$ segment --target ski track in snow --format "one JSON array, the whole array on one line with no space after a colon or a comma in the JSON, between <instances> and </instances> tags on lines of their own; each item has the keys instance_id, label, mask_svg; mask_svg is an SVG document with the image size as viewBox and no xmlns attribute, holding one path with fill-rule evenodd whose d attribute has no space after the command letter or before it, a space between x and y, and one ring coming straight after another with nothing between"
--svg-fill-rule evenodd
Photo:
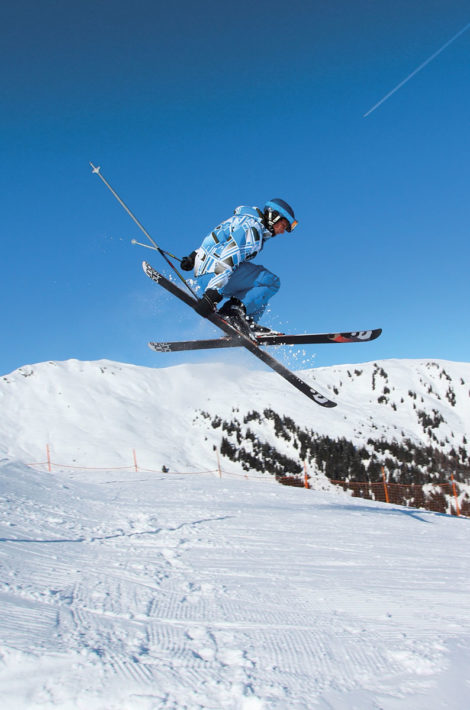
<instances>
[{"instance_id":1,"label":"ski track in snow","mask_svg":"<svg viewBox=\"0 0 470 710\"><path fill-rule=\"evenodd\" d=\"M75 709L92 710L268 710L394 710L398 708L463 710L470 702L469 520L349 498L346 494L293 489L252 481L197 477L127 474L118 482L114 472L94 474L45 474L12 461L0 465L0 689L3 710Z\"/></svg>"}]
</instances>

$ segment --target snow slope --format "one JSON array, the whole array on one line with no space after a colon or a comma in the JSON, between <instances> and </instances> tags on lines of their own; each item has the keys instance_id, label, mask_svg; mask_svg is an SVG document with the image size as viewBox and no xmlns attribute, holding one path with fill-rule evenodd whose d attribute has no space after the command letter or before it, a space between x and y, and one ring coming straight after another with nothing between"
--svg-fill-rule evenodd
<instances>
[{"instance_id":1,"label":"snow slope","mask_svg":"<svg viewBox=\"0 0 470 710\"><path fill-rule=\"evenodd\" d=\"M268 482L203 475L150 474L106 472L43 474L12 460L0 464L0 555L0 689L2 710L127 710L188 709L269 710L397 710L462 710L470 704L470 608L468 602L470 575L469 520L352 499L344 494L287 488Z\"/></svg>"},{"instance_id":2,"label":"snow slope","mask_svg":"<svg viewBox=\"0 0 470 710\"><path fill-rule=\"evenodd\" d=\"M161 369L147 368L104 360L91 362L70 360L25 366L0 379L0 455L14 457L27 463L45 461L46 444L50 445L52 461L69 465L107 467L132 465L132 449L136 450L140 467L160 470L164 464L174 471L209 470L217 466L213 446L219 446L221 435L198 415L202 410L229 419L235 410L241 413L269 407L319 434L346 438L360 445L371 439L401 440L407 438L418 443L437 445L444 451L462 446L470 455L470 364L444 361L392 360L303 371L300 375L339 401L336 409L325 411L304 397L280 377L268 371L254 371L226 364L185 365ZM438 417L439 425L432 430L422 425L422 412ZM231 462L230 470L242 470ZM266 429L265 435L268 439L273 434Z\"/></svg>"},{"instance_id":3,"label":"snow slope","mask_svg":"<svg viewBox=\"0 0 470 710\"><path fill-rule=\"evenodd\" d=\"M238 464L224 460L221 480L215 470L220 433L201 412L228 417L268 406L317 432L364 442L369 436L408 437L423 444L437 441L444 451L468 441L470 364L423 361L388 361L307 371L302 375L336 396L339 406L325 413L273 374L213 364L156 370L107 361L85 362L73 361L26 366L0 379L0 692L2 710L202 710L327 710L464 709L470 705L470 575L469 520L355 499L336 489L330 492L280 487L269 475L242 477ZM431 430L421 425L419 410L430 413L440 423ZM44 462L48 443L54 465L52 474L43 464L30 468L25 463ZM133 450L137 451L138 471L133 464ZM265 438L274 436L266 425Z\"/></svg>"}]
</instances>

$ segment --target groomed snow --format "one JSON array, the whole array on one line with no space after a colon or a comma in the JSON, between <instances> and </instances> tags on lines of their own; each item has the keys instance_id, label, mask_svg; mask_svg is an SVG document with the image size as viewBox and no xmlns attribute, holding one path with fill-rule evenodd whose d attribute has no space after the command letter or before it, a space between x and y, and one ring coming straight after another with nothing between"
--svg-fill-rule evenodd
<instances>
[{"instance_id":1,"label":"groomed snow","mask_svg":"<svg viewBox=\"0 0 470 710\"><path fill-rule=\"evenodd\" d=\"M0 380L0 710L290 710L466 710L470 705L470 520L350 498L343 492L280 487L268 474L245 477L239 465L222 460L223 476L201 472L217 468L215 450L221 435L200 412L228 418L268 407L319 433L366 443L368 437L409 438L421 444L429 443L416 409L437 413L442 421L432 432L446 449L468 445L470 364L395 360L307 371L302 375L338 399L337 409L325 411L304 398L275 374L213 364L156 370L107 361L89 362L72 361L24 366ZM44 465L26 466L45 460L47 444L54 464L51 474ZM132 470L135 450L140 470Z\"/></svg>"},{"instance_id":2,"label":"groomed snow","mask_svg":"<svg viewBox=\"0 0 470 710\"><path fill-rule=\"evenodd\" d=\"M110 472L41 473L14 461L0 464L0 552L1 556L0 617L0 689L2 710L170 710L314 710L399 710L462 710L470 705L470 573L469 520L349 498L344 494L292 489L268 482L206 475L147 474Z\"/></svg>"}]
</instances>

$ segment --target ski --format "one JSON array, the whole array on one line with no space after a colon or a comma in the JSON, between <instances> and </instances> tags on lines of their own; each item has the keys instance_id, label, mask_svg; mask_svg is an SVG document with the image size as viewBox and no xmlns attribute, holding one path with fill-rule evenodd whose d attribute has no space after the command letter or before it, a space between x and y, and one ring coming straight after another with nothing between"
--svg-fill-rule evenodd
<instances>
[{"instance_id":1,"label":"ski","mask_svg":"<svg viewBox=\"0 0 470 710\"><path fill-rule=\"evenodd\" d=\"M255 341L258 345L268 346L316 344L370 342L380 336L382 329L373 330L336 333L284 334L263 334L256 336ZM238 347L243 345L241 338L231 338L226 336L221 338L171 342L152 342L148 345L157 352L173 352L219 348Z\"/></svg>"},{"instance_id":2,"label":"ski","mask_svg":"<svg viewBox=\"0 0 470 710\"><path fill-rule=\"evenodd\" d=\"M318 405L328 408L335 407L336 403L316 390L264 350L262 350L257 342L241 332L224 320L221 316L215 312L206 318L228 335L230 339L239 340L241 345L251 352L263 362ZM144 261L142 264L144 272L149 278L188 305L194 309L197 303L196 299L177 285L155 270L151 265Z\"/></svg>"}]
</instances>

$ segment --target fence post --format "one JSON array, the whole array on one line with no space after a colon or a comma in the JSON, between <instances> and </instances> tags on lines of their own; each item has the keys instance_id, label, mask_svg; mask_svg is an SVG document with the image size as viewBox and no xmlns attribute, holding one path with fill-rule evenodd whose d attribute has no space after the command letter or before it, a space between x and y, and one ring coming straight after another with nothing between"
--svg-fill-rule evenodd
<instances>
[{"instance_id":1,"label":"fence post","mask_svg":"<svg viewBox=\"0 0 470 710\"><path fill-rule=\"evenodd\" d=\"M388 490L385 472L384 466L382 465L381 470L382 468L383 483L384 487L385 497L386 503L390 503Z\"/></svg>"},{"instance_id":2,"label":"fence post","mask_svg":"<svg viewBox=\"0 0 470 710\"><path fill-rule=\"evenodd\" d=\"M133 454L134 464L135 472L138 472L138 466L137 462L136 453L135 449L133 449Z\"/></svg>"},{"instance_id":3,"label":"fence post","mask_svg":"<svg viewBox=\"0 0 470 710\"><path fill-rule=\"evenodd\" d=\"M454 477L454 476L451 472L451 477L453 493L455 501L456 511L456 515L460 517L460 511L458 502L458 498Z\"/></svg>"},{"instance_id":4,"label":"fence post","mask_svg":"<svg viewBox=\"0 0 470 710\"><path fill-rule=\"evenodd\" d=\"M219 452L217 448L216 447L217 464L217 468L219 476L219 478L222 478L222 474L220 460Z\"/></svg>"},{"instance_id":5,"label":"fence post","mask_svg":"<svg viewBox=\"0 0 470 710\"><path fill-rule=\"evenodd\" d=\"M305 459L304 461L304 487L308 489L310 488L309 483L307 471L307 465Z\"/></svg>"},{"instance_id":6,"label":"fence post","mask_svg":"<svg viewBox=\"0 0 470 710\"><path fill-rule=\"evenodd\" d=\"M52 471L51 464L50 449L49 444L46 444L47 461L48 465L48 471L50 472Z\"/></svg>"}]
</instances>

